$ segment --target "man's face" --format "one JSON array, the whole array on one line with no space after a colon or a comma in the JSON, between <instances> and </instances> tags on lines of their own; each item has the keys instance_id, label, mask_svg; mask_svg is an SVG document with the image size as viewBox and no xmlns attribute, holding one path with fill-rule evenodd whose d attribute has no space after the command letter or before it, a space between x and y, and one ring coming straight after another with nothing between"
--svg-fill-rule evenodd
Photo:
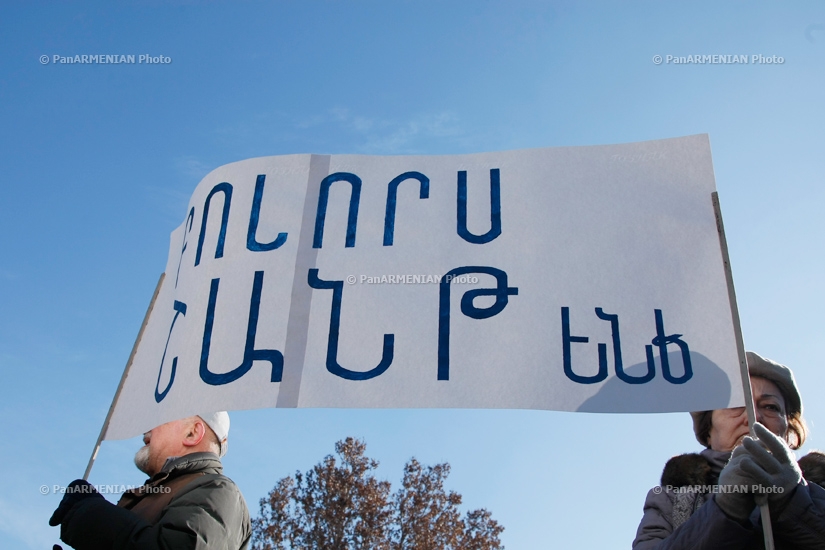
<instances>
[{"instance_id":1,"label":"man's face","mask_svg":"<svg viewBox=\"0 0 825 550\"><path fill-rule=\"evenodd\" d=\"M159 472L168 458L185 454L185 449L182 443L185 433L188 428L187 420L177 420L159 426L145 433L143 437L144 445L135 455L135 465L143 472L151 477Z\"/></svg>"}]
</instances>

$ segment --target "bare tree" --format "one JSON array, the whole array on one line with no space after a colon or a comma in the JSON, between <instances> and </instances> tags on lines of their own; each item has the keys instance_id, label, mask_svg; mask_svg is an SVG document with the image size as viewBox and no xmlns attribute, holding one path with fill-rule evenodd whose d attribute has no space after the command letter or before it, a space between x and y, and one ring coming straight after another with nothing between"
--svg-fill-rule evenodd
<instances>
[{"instance_id":1,"label":"bare tree","mask_svg":"<svg viewBox=\"0 0 825 550\"><path fill-rule=\"evenodd\" d=\"M444 484L450 472L449 463L423 467L414 457L405 466L401 488L390 498L390 482L377 480L373 474L379 463L365 456L366 443L350 438L335 444L336 457L329 455L306 473L296 472L295 476L281 479L267 496L260 500L260 517L253 519L253 550L505 550L498 538L503 529L485 508L468 512L463 520L458 508L463 498L457 493L445 490Z\"/></svg>"},{"instance_id":2,"label":"bare tree","mask_svg":"<svg viewBox=\"0 0 825 550\"><path fill-rule=\"evenodd\" d=\"M490 512L485 509L478 509L467 513L465 521L465 527L458 548L465 550L503 550L498 537L505 528L493 519Z\"/></svg>"},{"instance_id":3,"label":"bare tree","mask_svg":"<svg viewBox=\"0 0 825 550\"><path fill-rule=\"evenodd\" d=\"M464 528L457 506L461 504L462 496L454 492L445 493L444 483L450 471L450 466L446 463L424 468L414 457L405 466L401 489L394 495L394 509L397 520L393 525L393 550L440 550L457 548Z\"/></svg>"},{"instance_id":4,"label":"bare tree","mask_svg":"<svg viewBox=\"0 0 825 550\"><path fill-rule=\"evenodd\" d=\"M253 519L253 547L268 550L292 549L297 550L323 549L336 550L388 550L388 530L392 512L388 501L390 482L376 480L372 473L379 463L364 456L365 443L351 438L335 443L340 465L331 454L305 474L296 471L295 477L281 479L267 497L261 500L261 517Z\"/></svg>"},{"instance_id":5,"label":"bare tree","mask_svg":"<svg viewBox=\"0 0 825 550\"><path fill-rule=\"evenodd\" d=\"M279 550L299 547L292 545L295 538L292 534L298 532L298 523L296 519L298 515L298 509L295 503L295 486L294 481L290 476L280 480L267 496L260 500L260 517L252 519L253 541L253 547L260 550Z\"/></svg>"}]
</instances>

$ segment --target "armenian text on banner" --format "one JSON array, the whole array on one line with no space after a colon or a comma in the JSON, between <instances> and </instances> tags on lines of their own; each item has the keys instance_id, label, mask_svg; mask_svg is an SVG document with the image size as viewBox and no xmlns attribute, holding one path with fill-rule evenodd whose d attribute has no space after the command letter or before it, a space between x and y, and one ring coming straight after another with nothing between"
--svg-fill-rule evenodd
<instances>
[{"instance_id":1,"label":"armenian text on banner","mask_svg":"<svg viewBox=\"0 0 825 550\"><path fill-rule=\"evenodd\" d=\"M711 195L715 184L707 135L628 144L553 148L445 156L296 155L255 158L219 167L204 178L194 191L181 226L172 233L166 274L106 434L107 439L132 437L163 422L201 412L272 407L447 408L518 408L600 412L658 412L714 409L744 404L733 324Z\"/></svg>"}]
</instances>

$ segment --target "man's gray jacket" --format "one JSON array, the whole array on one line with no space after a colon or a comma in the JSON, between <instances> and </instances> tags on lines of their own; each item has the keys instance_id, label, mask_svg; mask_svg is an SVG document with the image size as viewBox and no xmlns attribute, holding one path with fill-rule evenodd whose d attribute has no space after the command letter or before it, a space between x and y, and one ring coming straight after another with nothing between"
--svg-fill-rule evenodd
<instances>
[{"instance_id":1,"label":"man's gray jacket","mask_svg":"<svg viewBox=\"0 0 825 550\"><path fill-rule=\"evenodd\" d=\"M223 474L220 459L214 453L195 453L169 460L162 470L143 486L125 493L117 506L101 498L83 499L67 513L61 528L61 539L78 550L109 549L149 550L162 549L245 549L248 545L251 533L249 513L244 499L236 485Z\"/></svg>"}]
</instances>

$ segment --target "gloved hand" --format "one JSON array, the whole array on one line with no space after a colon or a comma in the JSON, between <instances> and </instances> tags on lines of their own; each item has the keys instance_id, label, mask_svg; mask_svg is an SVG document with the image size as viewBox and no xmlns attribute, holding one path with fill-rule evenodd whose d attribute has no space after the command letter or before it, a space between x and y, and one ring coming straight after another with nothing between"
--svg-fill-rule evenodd
<instances>
[{"instance_id":1,"label":"gloved hand","mask_svg":"<svg viewBox=\"0 0 825 550\"><path fill-rule=\"evenodd\" d=\"M754 495L749 492L736 492L731 489L735 486L746 485L749 489L753 483L749 472L743 469L744 463L750 459L744 448L740 446L734 449L730 460L720 473L718 482L719 486L732 488L727 490L723 488L715 497L717 505L728 516L741 522L747 520L756 506Z\"/></svg>"},{"instance_id":2,"label":"gloved hand","mask_svg":"<svg viewBox=\"0 0 825 550\"><path fill-rule=\"evenodd\" d=\"M87 498L104 498L87 480L78 479L69 484L59 505L52 515L49 521L49 526L56 526L62 523L66 515L73 506L79 502Z\"/></svg>"},{"instance_id":3,"label":"gloved hand","mask_svg":"<svg viewBox=\"0 0 825 550\"><path fill-rule=\"evenodd\" d=\"M756 423L753 430L759 439L755 440L750 437L745 437L742 446L745 450L747 459L742 463L742 469L752 477L752 483L761 485L767 491L763 493L756 492L756 503L768 501L780 507L791 497L794 490L802 479L802 474L791 450L785 441L771 432L761 424Z\"/></svg>"}]
</instances>

